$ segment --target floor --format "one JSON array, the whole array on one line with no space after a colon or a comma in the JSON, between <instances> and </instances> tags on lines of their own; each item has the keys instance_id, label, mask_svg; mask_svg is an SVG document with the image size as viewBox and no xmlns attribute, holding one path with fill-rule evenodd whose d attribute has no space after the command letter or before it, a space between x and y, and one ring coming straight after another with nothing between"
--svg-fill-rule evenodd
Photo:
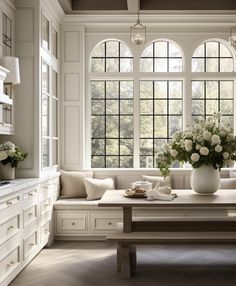
<instances>
[{"instance_id":1,"label":"floor","mask_svg":"<svg viewBox=\"0 0 236 286\"><path fill-rule=\"evenodd\" d=\"M190 245L178 246L174 245L166 246L144 246L138 247L138 263L137 272L131 280L121 280L120 276L116 271L116 250L114 245L103 242L56 242L52 248L44 249L20 274L10 285L13 286L115 286L123 286L127 285L134 286L171 286L208 286L212 284L215 286L236 286L236 245Z\"/></svg>"}]
</instances>

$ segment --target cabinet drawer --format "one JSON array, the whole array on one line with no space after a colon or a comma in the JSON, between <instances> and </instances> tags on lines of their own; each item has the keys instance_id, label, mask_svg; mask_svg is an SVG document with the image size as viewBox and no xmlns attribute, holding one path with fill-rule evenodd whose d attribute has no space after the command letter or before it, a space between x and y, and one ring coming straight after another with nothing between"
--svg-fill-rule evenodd
<instances>
[{"instance_id":1,"label":"cabinet drawer","mask_svg":"<svg viewBox=\"0 0 236 286\"><path fill-rule=\"evenodd\" d=\"M115 212L110 213L106 212L108 213L103 212L105 213L91 213L91 232L97 232L116 231L117 229L117 223L122 222L122 214L118 212L114 213Z\"/></svg>"},{"instance_id":2,"label":"cabinet drawer","mask_svg":"<svg viewBox=\"0 0 236 286\"><path fill-rule=\"evenodd\" d=\"M40 227L40 242L42 242L49 236L50 232L50 223L49 221L44 224L44 225Z\"/></svg>"},{"instance_id":3,"label":"cabinet drawer","mask_svg":"<svg viewBox=\"0 0 236 286\"><path fill-rule=\"evenodd\" d=\"M69 212L71 213L58 212L56 218L57 233L60 234L77 234L88 233L88 213L80 212Z\"/></svg>"},{"instance_id":4,"label":"cabinet drawer","mask_svg":"<svg viewBox=\"0 0 236 286\"><path fill-rule=\"evenodd\" d=\"M24 196L23 199L25 200L30 199L36 197L37 197L38 192L38 188L36 187L29 190L27 190L24 192Z\"/></svg>"},{"instance_id":5,"label":"cabinet drawer","mask_svg":"<svg viewBox=\"0 0 236 286\"><path fill-rule=\"evenodd\" d=\"M51 199L49 198L45 200L40 203L40 213L41 217L43 215L50 210L51 206Z\"/></svg>"},{"instance_id":6,"label":"cabinet drawer","mask_svg":"<svg viewBox=\"0 0 236 286\"><path fill-rule=\"evenodd\" d=\"M15 216L6 222L0 225L0 244L4 243L6 241L20 231L20 215L16 215L18 216Z\"/></svg>"},{"instance_id":7,"label":"cabinet drawer","mask_svg":"<svg viewBox=\"0 0 236 286\"><path fill-rule=\"evenodd\" d=\"M24 216L23 214L24 220L23 224L25 228L28 225L37 218L37 207L35 204L34 206L28 209L24 210Z\"/></svg>"},{"instance_id":8,"label":"cabinet drawer","mask_svg":"<svg viewBox=\"0 0 236 286\"><path fill-rule=\"evenodd\" d=\"M23 242L24 247L23 252L24 259L31 254L31 253L37 246L37 232L35 232L28 237L29 238L24 239L24 244Z\"/></svg>"},{"instance_id":9,"label":"cabinet drawer","mask_svg":"<svg viewBox=\"0 0 236 286\"><path fill-rule=\"evenodd\" d=\"M48 184L42 185L40 187L40 202L44 201L45 200L51 196L51 186L48 182Z\"/></svg>"},{"instance_id":10,"label":"cabinet drawer","mask_svg":"<svg viewBox=\"0 0 236 286\"><path fill-rule=\"evenodd\" d=\"M20 257L19 253L20 253L19 245L16 249L11 252L4 258L0 262L0 282L7 276L11 274L17 267L20 263Z\"/></svg>"},{"instance_id":11,"label":"cabinet drawer","mask_svg":"<svg viewBox=\"0 0 236 286\"><path fill-rule=\"evenodd\" d=\"M14 206L19 205L20 199L20 197L18 196L14 196L16 197L13 197L9 199L5 199L4 201L0 201L0 215L1 213L1 212Z\"/></svg>"}]
</instances>

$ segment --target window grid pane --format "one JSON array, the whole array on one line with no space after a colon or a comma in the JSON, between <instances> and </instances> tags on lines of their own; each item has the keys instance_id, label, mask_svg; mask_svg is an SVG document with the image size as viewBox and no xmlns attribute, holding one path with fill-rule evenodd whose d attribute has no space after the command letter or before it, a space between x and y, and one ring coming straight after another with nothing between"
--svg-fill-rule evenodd
<instances>
[{"instance_id":1,"label":"window grid pane","mask_svg":"<svg viewBox=\"0 0 236 286\"><path fill-rule=\"evenodd\" d=\"M99 45L94 51L91 60L91 71L94 72L132 72L133 70L133 58L131 52L129 48L123 44L117 41L106 41L106 42Z\"/></svg>"},{"instance_id":2,"label":"window grid pane","mask_svg":"<svg viewBox=\"0 0 236 286\"><path fill-rule=\"evenodd\" d=\"M206 119L211 116L216 112L221 111L223 120L227 119L230 124L233 119L233 87L234 82L230 80L221 80L217 81L211 80L208 81L204 80L199 81L192 81L192 117L193 121L197 119Z\"/></svg>"},{"instance_id":3,"label":"window grid pane","mask_svg":"<svg viewBox=\"0 0 236 286\"><path fill-rule=\"evenodd\" d=\"M140 168L156 168L157 166L155 158L155 155L160 151L163 144L171 139L174 132L182 130L182 110L183 82L181 81L164 80L158 81L148 81L140 81ZM173 96L173 90L178 92L178 97Z\"/></svg>"},{"instance_id":4,"label":"window grid pane","mask_svg":"<svg viewBox=\"0 0 236 286\"><path fill-rule=\"evenodd\" d=\"M165 41L157 41L150 44L150 45L146 47L142 54L140 63L140 68L141 72L182 72L183 70L183 64L182 53L180 49L175 45L172 43Z\"/></svg>"},{"instance_id":5,"label":"window grid pane","mask_svg":"<svg viewBox=\"0 0 236 286\"><path fill-rule=\"evenodd\" d=\"M92 168L133 168L133 81L120 81L116 80L108 81L102 80L104 81L91 81L91 89L92 93L91 95L92 125L92 149L91 156ZM127 94L125 98L125 88L127 90Z\"/></svg>"},{"instance_id":6,"label":"window grid pane","mask_svg":"<svg viewBox=\"0 0 236 286\"><path fill-rule=\"evenodd\" d=\"M227 47L221 43L216 41L211 41L213 42L208 42L204 43L201 45L196 49L192 58L192 72L233 72L233 59L231 53Z\"/></svg>"}]
</instances>

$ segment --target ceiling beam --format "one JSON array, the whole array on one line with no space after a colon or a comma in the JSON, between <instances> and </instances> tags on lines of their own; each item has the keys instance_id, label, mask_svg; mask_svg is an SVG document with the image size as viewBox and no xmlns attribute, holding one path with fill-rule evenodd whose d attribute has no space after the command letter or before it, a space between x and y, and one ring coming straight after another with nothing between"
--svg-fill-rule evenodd
<instances>
[{"instance_id":1,"label":"ceiling beam","mask_svg":"<svg viewBox=\"0 0 236 286\"><path fill-rule=\"evenodd\" d=\"M128 11L132 13L137 12L139 10L140 6L140 0L127 0Z\"/></svg>"},{"instance_id":2,"label":"ceiling beam","mask_svg":"<svg viewBox=\"0 0 236 286\"><path fill-rule=\"evenodd\" d=\"M70 13L72 10L72 0L58 0L58 1L65 13Z\"/></svg>"}]
</instances>

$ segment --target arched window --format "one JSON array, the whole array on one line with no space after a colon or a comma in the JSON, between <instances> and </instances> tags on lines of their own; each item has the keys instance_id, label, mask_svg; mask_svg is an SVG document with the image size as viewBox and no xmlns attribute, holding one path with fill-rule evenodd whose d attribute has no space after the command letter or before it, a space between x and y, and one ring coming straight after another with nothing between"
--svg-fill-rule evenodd
<instances>
[{"instance_id":1,"label":"arched window","mask_svg":"<svg viewBox=\"0 0 236 286\"><path fill-rule=\"evenodd\" d=\"M107 41L102 43L98 45L95 49L92 54L91 61L91 72L132 72L133 70L133 58L132 54L130 50L126 45L119 41L113 40L109 40Z\"/></svg>"},{"instance_id":2,"label":"arched window","mask_svg":"<svg viewBox=\"0 0 236 286\"><path fill-rule=\"evenodd\" d=\"M170 72L183 72L183 56L179 47L175 44L171 42L162 40L153 42L146 47L141 55L140 64L140 72L153 72L156 79L152 80L142 79L140 81L140 121L140 167L145 168L150 168L157 167L156 163L155 156L161 149L163 144L171 139L174 132L182 130L183 98L183 80L177 80L169 75ZM159 75L163 75L160 80Z\"/></svg>"},{"instance_id":3,"label":"arched window","mask_svg":"<svg viewBox=\"0 0 236 286\"><path fill-rule=\"evenodd\" d=\"M152 43L147 46L143 52L141 56L140 65L140 71L143 72L182 72L183 70L183 59L182 52L179 47L175 44L171 42L167 41L160 40Z\"/></svg>"},{"instance_id":4,"label":"arched window","mask_svg":"<svg viewBox=\"0 0 236 286\"><path fill-rule=\"evenodd\" d=\"M132 168L133 166L133 107L133 81L128 78L129 74L133 69L133 59L131 51L126 45L119 41L115 40L108 40L96 47L91 56L91 73L98 75L102 75L102 80L91 77L90 81L91 99L91 164L92 168ZM106 74L116 72L116 77L106 77Z\"/></svg>"},{"instance_id":5,"label":"arched window","mask_svg":"<svg viewBox=\"0 0 236 286\"><path fill-rule=\"evenodd\" d=\"M233 72L233 59L231 51L225 45L218 41L210 41L202 44L196 49L193 55L192 60L192 72Z\"/></svg>"},{"instance_id":6,"label":"arched window","mask_svg":"<svg viewBox=\"0 0 236 286\"><path fill-rule=\"evenodd\" d=\"M192 72L215 73L210 79L204 79L204 75L201 75L202 79L192 80L192 116L193 120L202 118L206 118L213 115L216 112L220 111L222 114L222 121L228 122L233 126L233 112L234 82L231 77L225 75L224 72L233 72L234 63L231 51L226 45L218 41L209 41L200 45L195 51L192 58Z\"/></svg>"}]
</instances>

